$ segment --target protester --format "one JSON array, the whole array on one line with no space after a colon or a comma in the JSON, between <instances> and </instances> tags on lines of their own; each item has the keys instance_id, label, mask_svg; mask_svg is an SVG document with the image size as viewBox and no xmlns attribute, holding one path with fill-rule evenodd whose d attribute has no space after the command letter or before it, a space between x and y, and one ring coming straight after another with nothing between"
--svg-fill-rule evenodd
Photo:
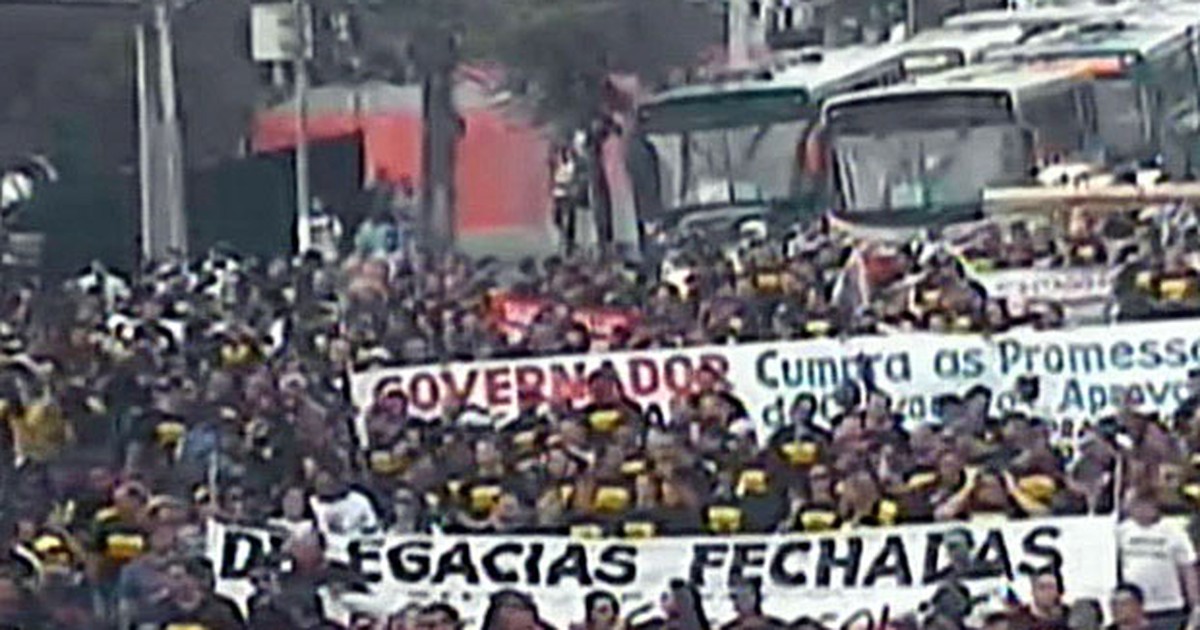
<instances>
[{"instance_id":1,"label":"protester","mask_svg":"<svg viewBox=\"0 0 1200 630\"><path fill-rule=\"evenodd\" d=\"M616 597L609 593L602 591L593 591L586 596L584 600L585 619L582 623L573 625L571 630L624 630L624 624L621 618L621 611L619 602Z\"/></svg>"},{"instance_id":2,"label":"protester","mask_svg":"<svg viewBox=\"0 0 1200 630\"><path fill-rule=\"evenodd\" d=\"M1118 526L1118 535L1122 577L1129 584L1138 588L1137 597L1127 593L1128 598L1137 600L1137 607L1153 629L1179 629L1189 620L1189 611L1200 611L1196 606L1200 593L1196 571L1197 555L1193 543L1184 532L1169 526L1162 520L1157 497L1152 490L1134 489L1128 503L1129 516Z\"/></svg>"},{"instance_id":3,"label":"protester","mask_svg":"<svg viewBox=\"0 0 1200 630\"><path fill-rule=\"evenodd\" d=\"M1029 603L1018 608L1013 618L1013 627L1019 630L1068 630L1069 609L1063 602L1064 588L1062 576L1053 568L1046 568L1033 573L1030 577L1032 598Z\"/></svg>"},{"instance_id":4,"label":"protester","mask_svg":"<svg viewBox=\"0 0 1200 630\"><path fill-rule=\"evenodd\" d=\"M421 609L418 614L416 630L462 630L462 623L457 610L447 604L432 604Z\"/></svg>"},{"instance_id":5,"label":"protester","mask_svg":"<svg viewBox=\"0 0 1200 630\"><path fill-rule=\"evenodd\" d=\"M748 578L733 586L731 590L731 596L736 616L734 620L722 626L721 630L781 630L787 626L782 620L767 615L763 612L761 584L760 580Z\"/></svg>"},{"instance_id":6,"label":"protester","mask_svg":"<svg viewBox=\"0 0 1200 630\"><path fill-rule=\"evenodd\" d=\"M1113 630L1147 630L1154 627L1145 612L1143 591L1136 585L1126 583L1118 586L1114 592L1110 604L1112 612L1113 621L1109 628ZM1165 628L1175 626L1160 626Z\"/></svg>"},{"instance_id":7,"label":"protester","mask_svg":"<svg viewBox=\"0 0 1200 630\"><path fill-rule=\"evenodd\" d=\"M355 252L336 265L315 256L261 262L216 250L200 262L151 268L127 280L98 267L64 286L0 278L0 473L6 549L26 558L1 567L23 577L0 581L0 622L36 627L50 614L111 624L241 621L201 567L207 520L271 528L283 545L250 572L258 589L246 610L251 627L315 628L328 622L316 591L348 581L325 561L318 537L447 534L653 538L678 535L807 534L941 522L982 525L1035 516L1130 513L1120 527L1123 578L1145 591L1144 609L1154 623L1182 623L1196 595L1193 546L1157 514L1196 515L1200 476L1190 455L1200 446L1195 383L1170 419L1140 400L1118 400L1114 417L1063 416L1039 399L1037 376L1019 381L1017 408L1000 412L997 393L963 379L962 391L939 399L931 423L915 423L864 360L848 367L836 396L818 397L801 386L781 394L778 422L762 423L716 367L699 368L670 386L671 396L649 406L608 366L577 375L585 404L552 387L513 381L510 402L488 405L444 379L427 384L445 394L431 412L426 391L393 379L378 383L363 410L351 407L349 373L381 367L796 339L925 330L993 333L1025 327L1066 325L1057 312L1000 303L980 287L981 259L1012 270L1028 263L1079 268L1082 237L1018 229L1009 239L864 247L824 229L801 229L786 238L751 225L733 246L682 237L663 267L575 254L509 265L401 243L390 210L367 223ZM1190 313L1185 262L1175 253L1144 261L1118 282L1122 318ZM1037 574L1027 608L1004 617L1010 628L1086 628L1098 618L1081 608L1064 617L1063 586L1052 574ZM650 626L693 630L707 619L692 587L680 583ZM496 601L488 621L500 629L544 626L530 598L513 592ZM736 627L776 627L760 591L735 590ZM619 628L620 602L597 596L588 605L587 630ZM440 628L476 625L450 608L414 615L417 624ZM57 555L68 583L32 580ZM932 623L952 628L963 621L945 600ZM1148 540L1171 550L1167 559L1147 551ZM508 378L484 369L476 383ZM1097 248L1105 265L1116 248Z\"/></svg>"}]
</instances>

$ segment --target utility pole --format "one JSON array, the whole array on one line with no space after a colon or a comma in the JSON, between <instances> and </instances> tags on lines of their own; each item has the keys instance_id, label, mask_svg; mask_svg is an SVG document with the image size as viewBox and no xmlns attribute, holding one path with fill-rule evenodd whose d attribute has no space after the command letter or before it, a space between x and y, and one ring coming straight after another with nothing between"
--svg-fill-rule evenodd
<instances>
[{"instance_id":1,"label":"utility pole","mask_svg":"<svg viewBox=\"0 0 1200 630\"><path fill-rule=\"evenodd\" d=\"M744 66L749 60L748 24L749 18L745 0L727 0L726 7L726 25L727 63L732 66Z\"/></svg>"},{"instance_id":2,"label":"utility pole","mask_svg":"<svg viewBox=\"0 0 1200 630\"><path fill-rule=\"evenodd\" d=\"M298 253L303 254L311 250L311 200L309 166L309 154L307 120L307 104L309 81L307 62L311 41L308 7L304 0L292 0L298 35L293 59L295 83L295 131L296 135L295 152L296 235Z\"/></svg>"},{"instance_id":3,"label":"utility pole","mask_svg":"<svg viewBox=\"0 0 1200 630\"><path fill-rule=\"evenodd\" d=\"M178 114L171 20L171 0L0 0L0 6L34 7L50 10L108 9L125 11L136 18L134 26L139 169L141 254L144 262L187 254L187 225L185 213L183 143ZM157 82L151 76L152 42L157 50ZM136 11L148 9L153 13L149 17ZM156 37L151 40L149 28L154 28Z\"/></svg>"},{"instance_id":4,"label":"utility pole","mask_svg":"<svg viewBox=\"0 0 1200 630\"><path fill-rule=\"evenodd\" d=\"M143 262L154 259L154 249L153 245L156 241L153 231L153 215L155 203L151 178L153 148L151 114L152 105L150 95L147 32L146 25L140 22L134 26L135 41L138 136L140 225L140 252Z\"/></svg>"},{"instance_id":5,"label":"utility pole","mask_svg":"<svg viewBox=\"0 0 1200 630\"><path fill-rule=\"evenodd\" d=\"M162 185L163 193L159 200L160 206L154 214L156 219L164 222L166 242L152 249L154 259L176 256L186 258L188 254L185 206L183 146L182 131L179 124L173 46L170 0L156 0L154 8L154 20L158 38L160 132L158 136L161 153L159 157L163 163Z\"/></svg>"}]
</instances>

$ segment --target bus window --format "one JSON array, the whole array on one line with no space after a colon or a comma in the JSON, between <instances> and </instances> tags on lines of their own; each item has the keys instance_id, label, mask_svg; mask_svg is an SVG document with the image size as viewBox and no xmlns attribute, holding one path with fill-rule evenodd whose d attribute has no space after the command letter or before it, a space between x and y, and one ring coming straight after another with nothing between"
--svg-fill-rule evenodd
<instances>
[{"instance_id":1,"label":"bus window","mask_svg":"<svg viewBox=\"0 0 1200 630\"><path fill-rule=\"evenodd\" d=\"M1151 69L1163 94L1164 116L1178 116L1196 110L1197 96L1196 69L1191 55L1186 47L1180 47L1154 62Z\"/></svg>"},{"instance_id":2,"label":"bus window","mask_svg":"<svg viewBox=\"0 0 1200 630\"><path fill-rule=\"evenodd\" d=\"M1018 106L1025 124L1037 130L1037 144L1042 157L1066 157L1075 155L1084 148L1086 134L1074 95L1071 90L1056 90L1056 91L1026 96Z\"/></svg>"},{"instance_id":3,"label":"bus window","mask_svg":"<svg viewBox=\"0 0 1200 630\"><path fill-rule=\"evenodd\" d=\"M1143 105L1143 95L1138 85L1127 77L1100 79L1093 84L1093 96L1095 104L1097 132L1111 158L1120 160L1135 157L1141 154L1152 141L1150 119Z\"/></svg>"}]
</instances>

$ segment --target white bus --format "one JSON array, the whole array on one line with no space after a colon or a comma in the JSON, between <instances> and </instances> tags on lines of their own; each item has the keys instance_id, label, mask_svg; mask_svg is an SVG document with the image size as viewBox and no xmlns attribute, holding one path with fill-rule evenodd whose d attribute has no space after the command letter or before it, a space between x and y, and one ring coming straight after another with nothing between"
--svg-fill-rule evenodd
<instances>
[{"instance_id":1,"label":"white bus","mask_svg":"<svg viewBox=\"0 0 1200 630\"><path fill-rule=\"evenodd\" d=\"M1099 137L1104 144L1106 162L1116 163L1160 157L1167 172L1178 178L1194 173L1190 147L1196 133L1199 101L1196 25L1200 23L1200 2L1189 5L1151 3L1123 17L1074 25L1032 38L1019 47L988 51L987 58L1026 61L1085 59L1107 64L1109 69L1099 77L1093 89Z\"/></svg>"},{"instance_id":2,"label":"white bus","mask_svg":"<svg viewBox=\"0 0 1200 630\"><path fill-rule=\"evenodd\" d=\"M902 66L905 76L909 78L925 76L938 72L980 62L989 51L998 50L1018 43L1028 36L1026 29L1016 25L1000 25L993 28L968 29L950 28L940 28L923 31L898 45L901 50Z\"/></svg>"},{"instance_id":3,"label":"white bus","mask_svg":"<svg viewBox=\"0 0 1200 630\"><path fill-rule=\"evenodd\" d=\"M633 183L639 223L650 220L667 227L696 212L721 213L732 209L793 210L802 205L805 197L817 194L803 179L800 167L800 150L826 99L839 94L897 83L904 79L898 50L894 45L800 52L778 57L773 63L754 72L672 89L655 95L639 106L635 133L629 144L627 165Z\"/></svg>"},{"instance_id":4,"label":"white bus","mask_svg":"<svg viewBox=\"0 0 1200 630\"><path fill-rule=\"evenodd\" d=\"M966 13L949 17L943 23L943 28L964 31L973 31L1006 27L1018 27L1028 33L1048 30L1083 21L1113 17L1123 15L1131 9L1128 3L1073 2L1062 6L1043 6L1019 10L989 10Z\"/></svg>"},{"instance_id":5,"label":"white bus","mask_svg":"<svg viewBox=\"0 0 1200 630\"><path fill-rule=\"evenodd\" d=\"M820 134L834 196L835 217L862 224L897 225L924 225L965 219L977 215L983 189L991 185L1011 184L1028 178L1038 163L1085 157L1094 145L1095 116L1090 87L1096 68L1089 62L1065 61L1040 63L990 62L941 73L908 84L875 89L831 99L824 107Z\"/></svg>"}]
</instances>

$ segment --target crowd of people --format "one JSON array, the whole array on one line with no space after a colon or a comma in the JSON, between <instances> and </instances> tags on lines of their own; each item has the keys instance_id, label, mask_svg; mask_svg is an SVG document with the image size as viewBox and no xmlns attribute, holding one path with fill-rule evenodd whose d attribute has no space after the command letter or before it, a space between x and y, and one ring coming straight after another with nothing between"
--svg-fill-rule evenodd
<instances>
[{"instance_id":1,"label":"crowd of people","mask_svg":"<svg viewBox=\"0 0 1200 630\"><path fill-rule=\"evenodd\" d=\"M1189 259L1194 233L1160 238L1161 225L1127 214L1061 232L1009 228L1001 237L967 238L942 248L919 245L855 249L820 226L778 237L744 224L735 247L713 248L692 239L685 249L665 247L637 265L609 256L581 255L510 265L399 246L400 239L362 238L349 258L254 261L216 250L199 263L162 265L127 279L98 266L63 286L16 274L7 278L0 306L0 523L8 553L0 567L0 628L324 628L317 586L328 578L320 536L361 532L571 535L583 538L826 531L913 523L1113 512L1121 501L1135 511L1136 525L1159 536L1160 513L1192 515L1200 498L1200 372L1192 373L1192 399L1171 419L1127 409L1068 432L1053 418L991 412L991 392L980 386L940 401L941 424L905 428L887 394L868 383L846 383L838 395L844 413L827 423L809 394L793 399L785 425L762 437L718 374L703 370L666 410L641 408L603 368L589 376L586 408L521 392L518 413L498 426L468 421L490 412L450 400L435 418L413 414L401 388L382 387L369 409L353 410L347 397L347 372L375 366L929 329L998 332L1019 326L1058 327L1062 314L1045 305L1014 312L979 288L968 266L1126 265L1116 287L1125 316L1186 315L1200 297L1200 275ZM257 593L245 611L215 594L213 568L205 560L205 523L211 518L269 527L286 537L290 571L256 569ZM1155 613L1177 612L1196 599L1193 543L1170 538L1179 581L1163 587L1154 552L1140 560L1154 566L1117 594ZM497 600L485 628L524 630L541 624L518 592ZM433 606L396 615L391 628L456 628L461 622L453 608ZM496 321L492 302L506 295L547 301L526 322ZM654 627L691 630L708 627L676 605ZM591 307L618 310L621 324L601 330L576 314ZM617 603L598 595L592 608L612 613L586 622L588 630L615 628ZM1069 627L1017 615L1015 607L993 629ZM1119 630L1141 629L1116 615ZM353 428L361 412L366 441ZM734 628L776 627L748 621Z\"/></svg>"}]
</instances>

